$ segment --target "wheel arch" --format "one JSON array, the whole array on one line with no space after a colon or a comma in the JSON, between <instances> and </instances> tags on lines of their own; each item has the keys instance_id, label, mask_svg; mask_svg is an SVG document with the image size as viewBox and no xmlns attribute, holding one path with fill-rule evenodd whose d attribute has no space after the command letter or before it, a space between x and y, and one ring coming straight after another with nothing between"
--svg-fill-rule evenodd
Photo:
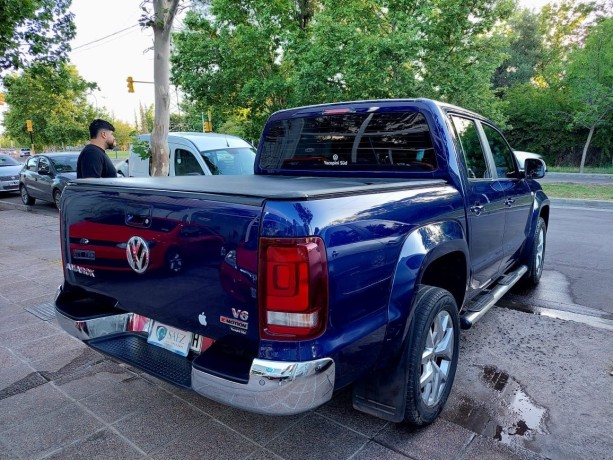
<instances>
[{"instance_id":1,"label":"wheel arch","mask_svg":"<svg viewBox=\"0 0 613 460\"><path fill-rule=\"evenodd\" d=\"M398 260L393 280L388 311L388 325L376 368L353 385L353 406L362 411L396 423L404 420L406 404L405 400L408 365L406 350L409 342L409 332L415 317L415 308L418 286L426 284L447 290L451 293L460 309L466 292L469 269L469 255L464 228L459 221L445 221L425 225L413 230L406 238ZM454 276L448 276L450 270L454 272Z\"/></svg>"}]
</instances>

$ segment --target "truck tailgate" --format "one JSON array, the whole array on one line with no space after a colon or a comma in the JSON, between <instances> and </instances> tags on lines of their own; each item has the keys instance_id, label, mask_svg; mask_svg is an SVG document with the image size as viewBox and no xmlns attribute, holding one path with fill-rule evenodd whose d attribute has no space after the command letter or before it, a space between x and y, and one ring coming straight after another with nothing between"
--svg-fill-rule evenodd
<instances>
[{"instance_id":1,"label":"truck tailgate","mask_svg":"<svg viewBox=\"0 0 613 460\"><path fill-rule=\"evenodd\" d=\"M194 193L147 190L125 187L120 188L77 185L66 187L62 215L62 239L66 286L85 297L100 294L116 309L137 314L160 323L215 340L228 336L237 336L254 344L258 339L256 285L257 245L252 252L243 250L251 243L256 244L262 200L247 200L240 198L216 200L209 195L206 199L198 199ZM87 316L87 311L80 311L76 316Z\"/></svg>"}]
</instances>

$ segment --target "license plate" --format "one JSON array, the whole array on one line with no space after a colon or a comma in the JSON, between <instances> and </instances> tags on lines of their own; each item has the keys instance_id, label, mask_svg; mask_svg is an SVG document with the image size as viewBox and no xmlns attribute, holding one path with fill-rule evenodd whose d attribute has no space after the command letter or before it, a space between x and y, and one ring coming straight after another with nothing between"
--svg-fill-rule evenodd
<instances>
[{"instance_id":1,"label":"license plate","mask_svg":"<svg viewBox=\"0 0 613 460\"><path fill-rule=\"evenodd\" d=\"M159 346L182 356L187 356L192 340L193 334L158 322L154 322L151 328L148 338L148 343Z\"/></svg>"},{"instance_id":2,"label":"license plate","mask_svg":"<svg viewBox=\"0 0 613 460\"><path fill-rule=\"evenodd\" d=\"M73 257L76 259L95 260L95 251L91 250L74 250L73 253Z\"/></svg>"}]
</instances>

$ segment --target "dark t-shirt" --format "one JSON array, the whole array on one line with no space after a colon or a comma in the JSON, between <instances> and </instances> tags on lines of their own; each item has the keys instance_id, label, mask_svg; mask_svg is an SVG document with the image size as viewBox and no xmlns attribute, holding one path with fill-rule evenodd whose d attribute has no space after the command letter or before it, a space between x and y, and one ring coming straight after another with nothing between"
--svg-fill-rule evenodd
<instances>
[{"instance_id":1,"label":"dark t-shirt","mask_svg":"<svg viewBox=\"0 0 613 460\"><path fill-rule=\"evenodd\" d=\"M117 177L117 172L112 162L103 149L93 144L87 144L80 153L77 163L77 178L94 178L105 177L103 178Z\"/></svg>"}]
</instances>

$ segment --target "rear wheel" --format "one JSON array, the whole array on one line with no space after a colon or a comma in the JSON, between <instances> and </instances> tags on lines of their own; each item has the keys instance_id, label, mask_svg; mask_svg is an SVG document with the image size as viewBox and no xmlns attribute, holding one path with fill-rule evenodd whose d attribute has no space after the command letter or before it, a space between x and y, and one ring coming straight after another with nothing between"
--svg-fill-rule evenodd
<instances>
[{"instance_id":1,"label":"rear wheel","mask_svg":"<svg viewBox=\"0 0 613 460\"><path fill-rule=\"evenodd\" d=\"M34 205L35 201L35 199L30 196L24 184L23 186L23 183L20 187L20 191L22 202L26 205L30 205L28 206Z\"/></svg>"},{"instance_id":2,"label":"rear wheel","mask_svg":"<svg viewBox=\"0 0 613 460\"><path fill-rule=\"evenodd\" d=\"M406 407L405 412L405 421L413 425L422 426L433 422L441 412L450 393L455 375L459 351L459 314L455 300L449 292L440 288L428 286L420 286L414 308L415 314L409 331L408 354Z\"/></svg>"},{"instance_id":3,"label":"rear wheel","mask_svg":"<svg viewBox=\"0 0 613 460\"><path fill-rule=\"evenodd\" d=\"M57 209L60 210L60 201L62 192L61 191L56 189L53 193L53 197L54 203Z\"/></svg>"},{"instance_id":4,"label":"rear wheel","mask_svg":"<svg viewBox=\"0 0 613 460\"><path fill-rule=\"evenodd\" d=\"M546 243L546 225L543 218L539 216L535 231L533 244L531 248L530 255L528 261L528 271L525 277L526 284L533 287L539 284L543 269L544 263Z\"/></svg>"}]
</instances>

